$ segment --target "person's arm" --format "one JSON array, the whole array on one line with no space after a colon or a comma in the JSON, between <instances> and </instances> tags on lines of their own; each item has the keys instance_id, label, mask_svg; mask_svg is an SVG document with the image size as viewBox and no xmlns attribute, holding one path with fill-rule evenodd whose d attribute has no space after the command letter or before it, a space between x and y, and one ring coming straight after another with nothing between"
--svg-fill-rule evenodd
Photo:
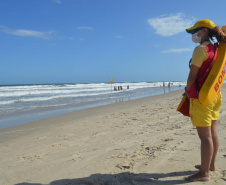
<instances>
[{"instance_id":1,"label":"person's arm","mask_svg":"<svg viewBox=\"0 0 226 185\"><path fill-rule=\"evenodd\" d=\"M198 73L200 68L194 65L191 65L191 66L189 74L187 81L187 85L185 89L186 92L189 98L190 95L190 90L192 86L195 82L197 78Z\"/></svg>"},{"instance_id":2,"label":"person's arm","mask_svg":"<svg viewBox=\"0 0 226 185\"><path fill-rule=\"evenodd\" d=\"M196 81L199 70L202 65L203 61L206 61L204 60L208 59L208 54L206 50L203 46L200 45L196 47L193 52L191 64L189 75L187 81L187 85L185 89L186 93L188 96L189 98L190 94L190 90L192 86L195 82Z\"/></svg>"}]
</instances>

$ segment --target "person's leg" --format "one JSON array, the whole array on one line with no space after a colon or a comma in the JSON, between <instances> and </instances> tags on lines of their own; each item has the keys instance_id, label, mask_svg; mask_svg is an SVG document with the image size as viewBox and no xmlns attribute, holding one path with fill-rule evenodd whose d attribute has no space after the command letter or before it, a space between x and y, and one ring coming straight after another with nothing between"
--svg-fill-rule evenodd
<instances>
[{"instance_id":1,"label":"person's leg","mask_svg":"<svg viewBox=\"0 0 226 185\"><path fill-rule=\"evenodd\" d=\"M212 123L211 130L213 145L213 152L212 159L210 165L210 170L212 171L216 171L215 164L216 156L218 151L219 145L219 141L217 131L217 120L213 120Z\"/></svg>"},{"instance_id":2,"label":"person's leg","mask_svg":"<svg viewBox=\"0 0 226 185\"><path fill-rule=\"evenodd\" d=\"M219 145L219 141L217 131L217 120L213 120L212 123L211 128L211 132L213 144L213 154L210 165L210 171L216 171L215 162L216 156L218 151ZM194 166L198 169L201 169L201 165L196 165Z\"/></svg>"},{"instance_id":3,"label":"person's leg","mask_svg":"<svg viewBox=\"0 0 226 185\"><path fill-rule=\"evenodd\" d=\"M196 127L197 129L198 134L201 141L201 167L200 172L194 175L189 176L185 178L186 180L191 181L209 181L210 179L209 174L209 170L212 157L213 153L213 144L211 132L211 127Z\"/></svg>"}]
</instances>

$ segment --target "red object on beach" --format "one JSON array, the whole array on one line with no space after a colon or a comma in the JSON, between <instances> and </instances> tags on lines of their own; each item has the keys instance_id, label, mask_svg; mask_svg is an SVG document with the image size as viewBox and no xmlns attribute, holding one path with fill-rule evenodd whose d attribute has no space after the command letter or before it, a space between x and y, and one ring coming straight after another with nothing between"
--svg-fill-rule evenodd
<instances>
[{"instance_id":1,"label":"red object on beach","mask_svg":"<svg viewBox=\"0 0 226 185\"><path fill-rule=\"evenodd\" d=\"M177 109L177 111L181 112L184 116L186 116L190 117L189 112L190 102L186 94L181 101Z\"/></svg>"},{"instance_id":2,"label":"red object on beach","mask_svg":"<svg viewBox=\"0 0 226 185\"><path fill-rule=\"evenodd\" d=\"M110 80L111 84L113 82L113 78L111 78Z\"/></svg>"}]
</instances>

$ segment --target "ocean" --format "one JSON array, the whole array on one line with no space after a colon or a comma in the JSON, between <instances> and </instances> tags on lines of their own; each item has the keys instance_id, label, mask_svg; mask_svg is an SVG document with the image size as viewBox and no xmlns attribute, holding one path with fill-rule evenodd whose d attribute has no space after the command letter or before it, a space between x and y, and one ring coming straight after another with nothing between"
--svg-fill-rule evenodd
<instances>
[{"instance_id":1,"label":"ocean","mask_svg":"<svg viewBox=\"0 0 226 185\"><path fill-rule=\"evenodd\" d=\"M163 87L163 82L148 82L130 83L107 83L65 84L55 84L33 85L8 85L0 86L0 129L8 128L14 126L19 125L38 120L75 111L110 104L132 100L166 93L177 90L183 89L187 82L171 82L170 88L167 87L169 82L165 82L165 87ZM118 90L118 86L123 89ZM113 90L115 86L117 90Z\"/></svg>"}]
</instances>

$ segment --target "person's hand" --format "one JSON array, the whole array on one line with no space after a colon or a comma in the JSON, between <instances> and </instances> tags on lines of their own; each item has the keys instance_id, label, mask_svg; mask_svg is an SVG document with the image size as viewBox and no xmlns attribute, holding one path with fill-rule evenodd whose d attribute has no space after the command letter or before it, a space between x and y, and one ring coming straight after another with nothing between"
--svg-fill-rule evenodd
<instances>
[{"instance_id":1,"label":"person's hand","mask_svg":"<svg viewBox=\"0 0 226 185\"><path fill-rule=\"evenodd\" d=\"M185 87L185 93L190 100L190 91L187 90L187 87Z\"/></svg>"}]
</instances>

